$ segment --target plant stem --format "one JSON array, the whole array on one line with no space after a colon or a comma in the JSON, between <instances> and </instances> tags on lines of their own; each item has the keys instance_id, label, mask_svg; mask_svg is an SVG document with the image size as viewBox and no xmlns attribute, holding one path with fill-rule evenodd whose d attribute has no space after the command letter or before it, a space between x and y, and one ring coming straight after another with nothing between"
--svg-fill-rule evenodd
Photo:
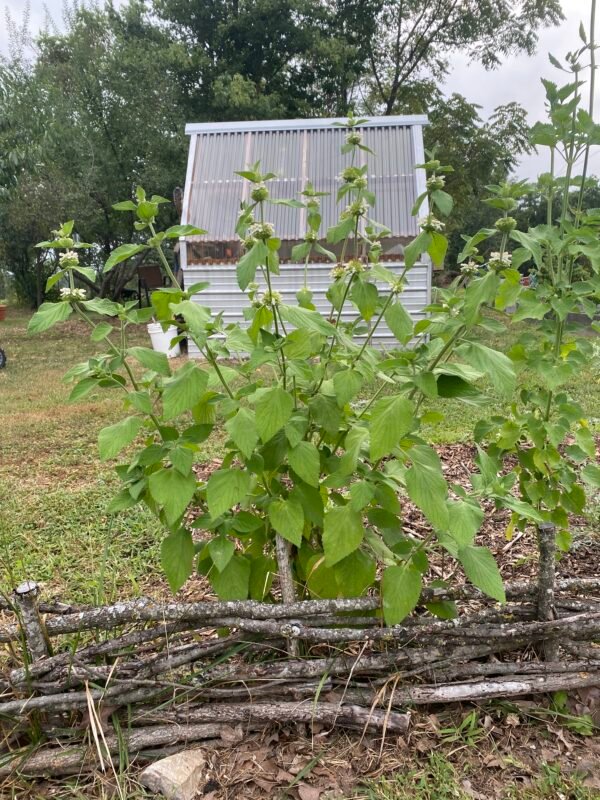
<instances>
[{"instance_id":1,"label":"plant stem","mask_svg":"<svg viewBox=\"0 0 600 800\"><path fill-rule=\"evenodd\" d=\"M134 391L139 391L139 387L131 369L125 357L125 349L119 350L109 338L109 333L104 338L114 354L120 356ZM80 307L78 303L73 303L76 312L88 325L91 329L95 328L95 324ZM149 416L162 439L161 427L158 419L152 412Z\"/></svg>"},{"instance_id":2,"label":"plant stem","mask_svg":"<svg viewBox=\"0 0 600 800\"><path fill-rule=\"evenodd\" d=\"M202 349L196 341L195 343L214 369L224 389L231 399L234 399L234 395L221 371L216 358L209 346L207 341Z\"/></svg>"},{"instance_id":3,"label":"plant stem","mask_svg":"<svg viewBox=\"0 0 600 800\"><path fill-rule=\"evenodd\" d=\"M388 307L392 300L396 295L396 292L392 290L386 299L380 313L371 329L370 330L359 352L352 362L351 367L352 367L359 361L383 318Z\"/></svg>"},{"instance_id":4,"label":"plant stem","mask_svg":"<svg viewBox=\"0 0 600 800\"><path fill-rule=\"evenodd\" d=\"M163 266L173 286L182 289L174 274L168 262L160 244L156 244L155 247ZM154 238L156 236L156 232L154 227L152 223L149 223L149 228Z\"/></svg>"}]
</instances>

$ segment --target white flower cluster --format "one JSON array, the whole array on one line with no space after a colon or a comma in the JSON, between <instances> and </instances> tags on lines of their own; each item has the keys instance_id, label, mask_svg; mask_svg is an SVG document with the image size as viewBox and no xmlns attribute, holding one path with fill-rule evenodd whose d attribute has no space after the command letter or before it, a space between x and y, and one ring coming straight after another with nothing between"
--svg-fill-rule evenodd
<instances>
[{"instance_id":1,"label":"white flower cluster","mask_svg":"<svg viewBox=\"0 0 600 800\"><path fill-rule=\"evenodd\" d=\"M76 251L68 250L60 255L59 259L59 263L61 268L66 268L75 266L79 264L79 257Z\"/></svg>"},{"instance_id":2,"label":"white flower cluster","mask_svg":"<svg viewBox=\"0 0 600 800\"><path fill-rule=\"evenodd\" d=\"M87 293L85 289L77 288L64 287L60 289L60 299L66 301L84 301L87 297Z\"/></svg>"},{"instance_id":3,"label":"white flower cluster","mask_svg":"<svg viewBox=\"0 0 600 800\"><path fill-rule=\"evenodd\" d=\"M419 225L422 230L428 232L442 232L445 228L445 223L444 223L433 215L432 213L427 216L419 219Z\"/></svg>"},{"instance_id":4,"label":"white flower cluster","mask_svg":"<svg viewBox=\"0 0 600 800\"><path fill-rule=\"evenodd\" d=\"M337 280L345 276L346 272L344 265L338 263L330 272L330 276L333 280Z\"/></svg>"},{"instance_id":5,"label":"white flower cluster","mask_svg":"<svg viewBox=\"0 0 600 800\"><path fill-rule=\"evenodd\" d=\"M263 296L263 300L264 304L273 305L280 305L282 302L282 296L280 292L275 290L271 291L267 291Z\"/></svg>"},{"instance_id":6,"label":"white flower cluster","mask_svg":"<svg viewBox=\"0 0 600 800\"><path fill-rule=\"evenodd\" d=\"M477 274L479 270L479 266L474 260L470 260L462 265L460 269L461 274L468 276L472 276Z\"/></svg>"},{"instance_id":7,"label":"white flower cluster","mask_svg":"<svg viewBox=\"0 0 600 800\"><path fill-rule=\"evenodd\" d=\"M259 240L267 240L272 237L275 231L274 225L268 222L260 223L253 223L248 229L248 237Z\"/></svg>"},{"instance_id":8,"label":"white flower cluster","mask_svg":"<svg viewBox=\"0 0 600 800\"><path fill-rule=\"evenodd\" d=\"M444 188L445 184L445 177L441 175L439 176L432 176L427 179L426 184L427 189L431 191L440 190Z\"/></svg>"},{"instance_id":9,"label":"white flower cluster","mask_svg":"<svg viewBox=\"0 0 600 800\"><path fill-rule=\"evenodd\" d=\"M356 259L352 259L346 264L345 268L345 272L349 274L359 274L365 271L365 266L360 260Z\"/></svg>"},{"instance_id":10,"label":"white flower cluster","mask_svg":"<svg viewBox=\"0 0 600 800\"><path fill-rule=\"evenodd\" d=\"M363 140L362 132L357 131L351 131L346 137L346 143L356 146L361 144Z\"/></svg>"},{"instance_id":11,"label":"white flower cluster","mask_svg":"<svg viewBox=\"0 0 600 800\"><path fill-rule=\"evenodd\" d=\"M505 269L510 267L512 262L512 257L511 253L506 252L502 253L498 252L493 252L490 254L489 265L490 269L494 270L498 270Z\"/></svg>"},{"instance_id":12,"label":"white flower cluster","mask_svg":"<svg viewBox=\"0 0 600 800\"><path fill-rule=\"evenodd\" d=\"M352 204L348 205L342 213L341 216L343 219L347 219L349 217L356 217L365 216L368 211L368 203L364 200L355 200Z\"/></svg>"}]
</instances>

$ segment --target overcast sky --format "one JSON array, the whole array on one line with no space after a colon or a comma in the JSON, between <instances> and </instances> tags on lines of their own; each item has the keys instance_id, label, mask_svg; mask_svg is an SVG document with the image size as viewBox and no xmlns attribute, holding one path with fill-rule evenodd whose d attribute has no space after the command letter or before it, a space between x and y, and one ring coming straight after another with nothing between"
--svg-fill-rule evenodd
<instances>
[{"instance_id":1,"label":"overcast sky","mask_svg":"<svg viewBox=\"0 0 600 800\"><path fill-rule=\"evenodd\" d=\"M561 26L541 31L538 52L532 57L523 56L510 59L498 69L488 72L476 64L470 64L466 58L456 57L453 62L453 70L445 85L447 92L459 92L469 100L482 106L482 116L487 117L496 106L515 100L528 110L531 123L543 118L544 110L544 92L540 82L541 77L559 80L566 77L555 70L548 61L548 51L560 58L570 49L574 49L579 45L578 28L582 19L588 29L590 0L563 0L563 8L567 19ZM63 1L59 0L31 0L31 28L35 33L44 23L47 7L57 24L61 23ZM540 155L525 158L518 171L520 177L531 178L548 167L543 150ZM0 0L0 5L7 7L15 20L21 20L26 0ZM6 30L4 20L0 20L0 52L6 52ZM591 167L592 172L600 173L600 152L592 156Z\"/></svg>"}]
</instances>

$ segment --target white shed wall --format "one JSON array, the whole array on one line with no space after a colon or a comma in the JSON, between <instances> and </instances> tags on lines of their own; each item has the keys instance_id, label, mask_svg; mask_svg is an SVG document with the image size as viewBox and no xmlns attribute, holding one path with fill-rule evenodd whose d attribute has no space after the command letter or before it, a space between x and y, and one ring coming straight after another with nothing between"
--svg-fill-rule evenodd
<instances>
[{"instance_id":1,"label":"white shed wall","mask_svg":"<svg viewBox=\"0 0 600 800\"><path fill-rule=\"evenodd\" d=\"M235 264L187 264L185 271L185 281L188 286L201 281L208 281L210 286L192 299L197 302L212 309L215 314L222 311L225 324L238 322L244 326L248 325L243 315L243 309L249 300L238 288ZM430 302L431 267L425 263L412 268L407 276L407 284L401 300L415 322L427 316L422 309ZM273 289L281 292L284 304L297 305L296 292L303 284L304 264L281 264L281 275L272 277ZM314 263L309 265L308 285L313 292L313 304L324 314L329 314L331 306L325 295L331 281L329 264ZM394 348L398 343L382 321L373 338L373 345L385 348ZM357 311L348 300L341 320L349 322L356 317ZM384 266L399 275L405 266L400 262L386 262ZM189 346L189 356L198 358L200 354L191 340ZM263 284L261 273L257 271L256 279L263 292L266 288ZM379 284L380 291L385 291L384 284Z\"/></svg>"}]
</instances>

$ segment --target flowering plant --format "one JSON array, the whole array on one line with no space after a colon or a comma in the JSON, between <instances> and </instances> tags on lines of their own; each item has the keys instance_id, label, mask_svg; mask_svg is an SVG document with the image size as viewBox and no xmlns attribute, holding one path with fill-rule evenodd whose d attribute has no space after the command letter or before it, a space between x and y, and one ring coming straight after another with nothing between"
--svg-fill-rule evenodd
<instances>
[{"instance_id":1,"label":"flowering plant","mask_svg":"<svg viewBox=\"0 0 600 800\"><path fill-rule=\"evenodd\" d=\"M75 313L90 325L92 340L105 343L108 351L70 370L73 400L104 386L122 390L127 416L99 433L100 457L111 460L136 441L132 454L116 469L123 486L109 508L115 513L142 501L161 519L168 533L162 544L162 562L173 590L178 590L195 568L207 576L215 592L223 599L270 599L275 574L285 602L300 597L358 596L377 585L386 623L395 625L416 607L429 571L430 551L441 548L460 564L471 582L496 600L504 600L503 585L491 551L474 543L484 517L480 502L485 497L513 511L513 525L565 523L565 512L583 507L576 466L591 458L591 438L579 408L563 392L555 393L586 353L563 343L564 320L569 311L598 294L598 278L582 287L569 283L573 261L584 255L598 269L597 216L564 212L559 227L519 233L510 214L525 188L522 184L491 187L490 204L504 212L495 227L467 239L460 261L466 262L453 286L439 291L424 320L413 322L402 301L412 268L423 258L442 264L448 247L442 219L453 211L443 176L451 169L431 155L425 164L426 190L417 200L412 214L423 213L416 238L406 246L400 272L380 261L387 230L373 219L375 196L369 189L366 168L356 166L357 151L367 151L359 121L351 117L343 150L352 161L342 173L338 199L346 204L337 223L322 235L318 192L308 183L298 199L271 201L268 185L274 174L260 172L260 163L238 173L251 184L249 203L243 204L236 228L245 248L236 269L240 291L248 296L244 326L225 323L221 313L193 300L207 285L179 287L162 246L170 239L203 232L188 225L155 230L161 198L137 190L136 197L114 207L137 215L136 229L149 235L144 243L122 245L109 256L105 270L149 247L156 252L173 284L153 293L150 310L81 296L73 282L80 268L69 222L42 246L66 250L49 285L66 275L71 286L59 303L44 303L29 325L37 333ZM423 426L442 417L434 408L439 397L476 406L486 400L477 381L485 375L495 390L512 399L520 366L535 370L548 387L523 391L508 417L477 424L475 433L482 444L470 491L447 482L437 452L426 442ZM313 251L333 260L327 316L316 311L306 273L295 304L286 304L276 288L281 241L266 216L273 201L305 209L308 231L291 255L307 264ZM194 341L204 359L172 369L165 355L127 344L127 328L152 316ZM543 325L540 350L520 344L508 355L481 343L481 331L500 332L505 327L485 310L503 310L519 301L518 319L556 317ZM223 464L205 480L193 471L206 439L225 433ZM518 266L528 259L548 262L556 281L533 292L521 286ZM403 529L404 498L417 505L430 525L430 533L422 539ZM393 333L398 346L389 355L373 346L374 336L383 324ZM575 144L589 141L592 122L574 116ZM499 249L484 263L476 245L493 236L500 236ZM551 89L549 99L558 119L571 93ZM444 618L456 615L453 605L431 603L427 610ZM575 442L564 457L558 447L575 423ZM503 457L517 453L518 469L503 473ZM582 474L590 483L598 479L598 468L587 464ZM547 190L552 198L561 186L552 178ZM339 258L321 242L339 247ZM509 240L521 246L510 254ZM96 323L90 312L106 318ZM190 523L189 508L198 510Z\"/></svg>"}]
</instances>

